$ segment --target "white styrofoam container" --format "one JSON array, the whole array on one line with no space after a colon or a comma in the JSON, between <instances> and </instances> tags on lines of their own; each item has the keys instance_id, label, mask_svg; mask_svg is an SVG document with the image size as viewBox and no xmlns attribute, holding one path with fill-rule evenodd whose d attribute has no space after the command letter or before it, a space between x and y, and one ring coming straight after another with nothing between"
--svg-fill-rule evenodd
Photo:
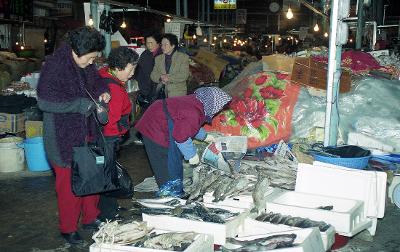
<instances>
[{"instance_id":1,"label":"white styrofoam container","mask_svg":"<svg viewBox=\"0 0 400 252\"><path fill-rule=\"evenodd\" d=\"M221 245L225 244L226 237L236 237L238 228L243 224L245 218L249 215L249 211L245 211L242 209L228 207L218 206L216 207L224 209L234 212L241 213L235 217L223 224L207 222L192 220L165 215L154 215L142 214L142 220L146 222L149 227L153 227L157 229L161 229L165 230L186 232L189 231L206 234L212 235L214 238L214 243ZM205 204L206 207L213 207L209 204Z\"/></svg>"},{"instance_id":2,"label":"white styrofoam container","mask_svg":"<svg viewBox=\"0 0 400 252\"><path fill-rule=\"evenodd\" d=\"M246 218L242 226L238 230L238 237L240 237L266 234L278 232L288 232L294 230L302 230L302 228L294 227L281 224L273 224L271 223L258 221L251 218ZM321 232L317 229L319 232L322 239L323 246L325 251L329 251L331 247L335 241L335 231L332 225L329 229L324 232Z\"/></svg>"},{"instance_id":3,"label":"white styrofoam container","mask_svg":"<svg viewBox=\"0 0 400 252\"><path fill-rule=\"evenodd\" d=\"M299 164L298 168L295 192L301 192L312 193L329 196L351 199L363 201L365 208L365 217L383 218L385 210L386 190L387 174L384 172L369 171L353 169L315 161L313 165L305 164Z\"/></svg>"},{"instance_id":4,"label":"white styrofoam container","mask_svg":"<svg viewBox=\"0 0 400 252\"><path fill-rule=\"evenodd\" d=\"M105 244L99 245L95 243L90 246L90 252L121 252L125 251L134 252L149 252L168 251L166 250L161 250L145 248L141 248L132 246L125 245ZM198 234L195 240L189 247L184 250L184 252L197 252L199 251L210 252L214 251L213 237L209 235L203 234Z\"/></svg>"},{"instance_id":5,"label":"white styrofoam container","mask_svg":"<svg viewBox=\"0 0 400 252\"><path fill-rule=\"evenodd\" d=\"M371 221L363 216L364 208L364 202L356 200L332 197L293 191L286 191L275 197L267 200L266 208L267 212L272 212L299 217L308 218L317 221L323 221L332 225L338 233L347 236L351 236L371 226ZM333 210L327 210L317 209L318 207L333 205Z\"/></svg>"},{"instance_id":6,"label":"white styrofoam container","mask_svg":"<svg viewBox=\"0 0 400 252\"><path fill-rule=\"evenodd\" d=\"M214 197L213 197L212 193L207 193L203 195L203 200L205 203L212 204L216 206L234 207L237 208L246 209L250 209L254 207L252 195L250 194L238 195L233 197L227 198L222 201L217 202L213 202Z\"/></svg>"},{"instance_id":7,"label":"white styrofoam container","mask_svg":"<svg viewBox=\"0 0 400 252\"><path fill-rule=\"evenodd\" d=\"M296 244L292 247L276 249L272 251L283 252L321 252L325 251L321 237L319 231L315 228L309 228L305 229L291 230L288 231L267 233L260 235L244 236L235 239L240 240L252 240L269 236L281 234L289 234L293 233L297 235L297 236L294 242ZM239 247L236 245L226 244L226 248L234 248Z\"/></svg>"}]
</instances>

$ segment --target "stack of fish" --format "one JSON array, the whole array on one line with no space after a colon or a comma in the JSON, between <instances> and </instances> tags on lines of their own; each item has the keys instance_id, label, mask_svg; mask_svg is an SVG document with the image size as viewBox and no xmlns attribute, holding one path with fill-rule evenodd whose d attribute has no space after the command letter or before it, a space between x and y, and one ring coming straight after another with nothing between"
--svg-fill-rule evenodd
<instances>
[{"instance_id":1,"label":"stack of fish","mask_svg":"<svg viewBox=\"0 0 400 252\"><path fill-rule=\"evenodd\" d=\"M236 175L227 174L219 170L217 170L205 165L202 165L193 170L192 184L185 188L185 192L189 195L187 202L188 203L195 201L202 201L203 197L206 192L212 192L214 199L213 201L216 202L224 200L225 198L234 196L244 192L252 192L256 181L255 176L246 176L242 174L234 174Z\"/></svg>"},{"instance_id":2,"label":"stack of fish","mask_svg":"<svg viewBox=\"0 0 400 252\"><path fill-rule=\"evenodd\" d=\"M268 222L274 224L282 224L295 227L303 228L318 227L321 232L324 232L328 230L331 226L331 225L326 223L322 221L314 221L307 218L295 217L293 217L289 215L282 215L278 213L268 212L270 213L266 213L259 215L256 219L256 220L264 222Z\"/></svg>"},{"instance_id":3,"label":"stack of fish","mask_svg":"<svg viewBox=\"0 0 400 252\"><path fill-rule=\"evenodd\" d=\"M161 250L179 251L183 251L191 245L194 241L198 235L197 233L193 232L170 232L161 234L151 233L138 241L132 246L138 247Z\"/></svg>"},{"instance_id":4,"label":"stack of fish","mask_svg":"<svg viewBox=\"0 0 400 252\"><path fill-rule=\"evenodd\" d=\"M257 176L260 173L269 178L272 187L277 187L289 190L294 190L296 182L297 170L297 161L292 161L286 158L278 156L274 156L265 159L264 161L258 161L242 160L240 173L244 174L253 175Z\"/></svg>"},{"instance_id":5,"label":"stack of fish","mask_svg":"<svg viewBox=\"0 0 400 252\"><path fill-rule=\"evenodd\" d=\"M220 223L222 224L234 217L238 215L238 213L234 213L224 209L220 208L214 208L207 207L200 203L196 202L192 204L184 205L180 205L173 207L148 207L138 202L134 202L134 206L131 210L133 214L141 214L143 213L153 215L170 215L176 217L183 218L200 221L216 223Z\"/></svg>"},{"instance_id":6,"label":"stack of fish","mask_svg":"<svg viewBox=\"0 0 400 252\"><path fill-rule=\"evenodd\" d=\"M227 243L230 244L237 245L233 248L229 248L225 245L221 250L222 251L230 252L249 251L267 251L275 249L292 247L295 245L294 242L297 236L296 234L292 233L290 234L286 234L274 235L256 239L252 240L239 240L232 238L227 238Z\"/></svg>"},{"instance_id":7,"label":"stack of fish","mask_svg":"<svg viewBox=\"0 0 400 252\"><path fill-rule=\"evenodd\" d=\"M98 244L104 244L102 243L111 244L116 244L123 245L130 244L143 237L150 233L152 229L148 227L145 222L134 222L121 225L116 221L112 222L108 222L103 224L100 228L91 238Z\"/></svg>"}]
</instances>

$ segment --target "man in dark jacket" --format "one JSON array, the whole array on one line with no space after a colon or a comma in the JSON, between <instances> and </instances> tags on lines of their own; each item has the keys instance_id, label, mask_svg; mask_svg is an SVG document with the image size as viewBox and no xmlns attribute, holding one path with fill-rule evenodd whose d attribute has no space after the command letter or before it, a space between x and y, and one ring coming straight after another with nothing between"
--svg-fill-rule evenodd
<instances>
[{"instance_id":1,"label":"man in dark jacket","mask_svg":"<svg viewBox=\"0 0 400 252\"><path fill-rule=\"evenodd\" d=\"M56 50L53 55L48 57L41 71L38 87L38 105L43 112L44 140L47 157L55 171L56 179L56 189L58 202L59 228L63 237L71 244L80 244L84 242L77 231L77 223L82 213L81 221L84 228L95 229L101 223L97 218L99 211L97 207L99 196L95 195L80 197L74 195L71 188L71 168L73 147L82 145L90 138L96 136L95 122L92 113L96 108L95 103L89 98L87 91L96 100L109 103L110 97L107 85L100 77L93 62L105 46L105 39L95 28L83 27L70 32L66 43Z\"/></svg>"}]
</instances>

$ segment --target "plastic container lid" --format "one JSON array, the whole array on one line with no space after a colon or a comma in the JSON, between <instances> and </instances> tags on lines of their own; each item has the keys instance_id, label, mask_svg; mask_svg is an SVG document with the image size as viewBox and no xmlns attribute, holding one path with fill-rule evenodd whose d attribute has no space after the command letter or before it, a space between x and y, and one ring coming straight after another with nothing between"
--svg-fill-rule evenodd
<instances>
[{"instance_id":1,"label":"plastic container lid","mask_svg":"<svg viewBox=\"0 0 400 252\"><path fill-rule=\"evenodd\" d=\"M400 184L397 184L393 190L392 196L392 200L395 205L400 208Z\"/></svg>"}]
</instances>

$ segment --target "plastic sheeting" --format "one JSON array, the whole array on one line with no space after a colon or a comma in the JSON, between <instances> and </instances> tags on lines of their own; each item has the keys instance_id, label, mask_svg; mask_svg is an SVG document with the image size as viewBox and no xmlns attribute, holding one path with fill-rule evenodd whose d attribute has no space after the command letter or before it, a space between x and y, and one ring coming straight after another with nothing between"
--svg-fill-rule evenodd
<instances>
[{"instance_id":1,"label":"plastic sheeting","mask_svg":"<svg viewBox=\"0 0 400 252\"><path fill-rule=\"evenodd\" d=\"M364 77L353 84L354 90L348 93L339 96L339 131L347 142L347 135L351 132L358 132L390 145L394 147L396 151L400 151L400 122L399 118L400 96L400 82L391 80L381 79L376 79L369 77ZM307 138L314 127L323 127L325 118L325 107L326 97L321 97L311 96L305 88L302 88L295 107L292 119L293 131L292 138Z\"/></svg>"}]
</instances>

